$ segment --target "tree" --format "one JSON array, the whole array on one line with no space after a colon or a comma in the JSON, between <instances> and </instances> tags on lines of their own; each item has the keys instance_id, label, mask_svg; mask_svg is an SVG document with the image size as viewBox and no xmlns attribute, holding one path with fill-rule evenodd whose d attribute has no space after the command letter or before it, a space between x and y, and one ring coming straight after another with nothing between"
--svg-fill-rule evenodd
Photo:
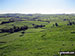
<instances>
[{"instance_id":1,"label":"tree","mask_svg":"<svg viewBox=\"0 0 75 56\"><path fill-rule=\"evenodd\" d=\"M58 23L55 23L56 26L58 26Z\"/></svg>"}]
</instances>

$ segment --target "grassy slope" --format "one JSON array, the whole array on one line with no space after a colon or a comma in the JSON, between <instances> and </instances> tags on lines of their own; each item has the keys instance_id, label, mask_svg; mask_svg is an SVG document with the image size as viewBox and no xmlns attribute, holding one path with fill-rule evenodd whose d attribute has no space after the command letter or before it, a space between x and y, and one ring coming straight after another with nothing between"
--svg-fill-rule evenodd
<instances>
[{"instance_id":1,"label":"grassy slope","mask_svg":"<svg viewBox=\"0 0 75 56\"><path fill-rule=\"evenodd\" d=\"M63 51L75 51L75 37L74 39L75 35L73 32L73 34L70 32L75 31L75 25L69 26L66 25L67 22L59 22L59 25L61 26L56 27L52 27L52 25L54 22L49 23L51 24L44 23L47 24L45 28L44 26L43 30L42 28L34 29L34 28L26 30L24 36L19 36L22 35L20 30L20 32L17 32L12 34L4 33L0 33L0 42L4 42L5 43L0 43L0 56L49 56L58 55L59 56L58 53L60 50L61 49ZM37 23L32 21L28 21L30 22L28 23L27 23L23 24L25 23L21 22L18 24L12 23L19 26L20 26L24 24L31 26L30 25L29 23L30 23L40 24L42 23L43 25L43 22L37 22ZM72 37L72 42L71 40ZM64 43L64 47L63 45ZM72 45L73 43L73 47Z\"/></svg>"}]
</instances>

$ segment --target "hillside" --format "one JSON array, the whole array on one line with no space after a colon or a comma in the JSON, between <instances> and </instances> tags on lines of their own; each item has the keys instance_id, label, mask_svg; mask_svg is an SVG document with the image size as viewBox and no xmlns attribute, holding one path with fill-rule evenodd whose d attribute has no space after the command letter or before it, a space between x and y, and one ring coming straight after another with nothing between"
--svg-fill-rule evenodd
<instances>
[{"instance_id":1,"label":"hillside","mask_svg":"<svg viewBox=\"0 0 75 56\"><path fill-rule=\"evenodd\" d=\"M0 56L61 56L57 53L60 51L75 51L75 14L0 14ZM75 56L75 55L61 55L64 56Z\"/></svg>"}]
</instances>

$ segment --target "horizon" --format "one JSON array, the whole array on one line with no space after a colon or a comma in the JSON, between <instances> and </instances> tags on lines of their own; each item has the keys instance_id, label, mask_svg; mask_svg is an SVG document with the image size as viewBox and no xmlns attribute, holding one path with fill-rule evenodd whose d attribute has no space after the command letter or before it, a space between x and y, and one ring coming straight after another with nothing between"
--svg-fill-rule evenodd
<instances>
[{"instance_id":1,"label":"horizon","mask_svg":"<svg viewBox=\"0 0 75 56\"><path fill-rule=\"evenodd\" d=\"M1 14L45 14L43 13L0 13ZM75 13L53 13L56 14L65 14L63 15L68 14L75 14ZM46 14L47 14L47 13L46 12ZM49 14L48 13L48 15L49 15Z\"/></svg>"},{"instance_id":2,"label":"horizon","mask_svg":"<svg viewBox=\"0 0 75 56\"><path fill-rule=\"evenodd\" d=\"M75 0L10 0L12 1L8 0L0 0L0 14L13 14L17 13L22 14L75 14L75 6L74 8L75 4Z\"/></svg>"}]
</instances>

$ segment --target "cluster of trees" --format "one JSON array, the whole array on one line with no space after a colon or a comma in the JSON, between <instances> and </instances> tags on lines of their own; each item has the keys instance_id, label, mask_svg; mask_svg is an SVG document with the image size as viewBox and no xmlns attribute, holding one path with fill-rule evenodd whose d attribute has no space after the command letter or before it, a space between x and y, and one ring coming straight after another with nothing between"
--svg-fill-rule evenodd
<instances>
[{"instance_id":1,"label":"cluster of trees","mask_svg":"<svg viewBox=\"0 0 75 56\"><path fill-rule=\"evenodd\" d=\"M66 25L75 25L75 22L68 22L70 23Z\"/></svg>"},{"instance_id":2,"label":"cluster of trees","mask_svg":"<svg viewBox=\"0 0 75 56\"><path fill-rule=\"evenodd\" d=\"M55 27L59 26L58 23L55 23L55 25L54 23L52 27L57 26Z\"/></svg>"},{"instance_id":3,"label":"cluster of trees","mask_svg":"<svg viewBox=\"0 0 75 56\"><path fill-rule=\"evenodd\" d=\"M34 28L39 28L40 27L41 28L46 26L44 25L38 25L32 24Z\"/></svg>"},{"instance_id":4,"label":"cluster of trees","mask_svg":"<svg viewBox=\"0 0 75 56\"><path fill-rule=\"evenodd\" d=\"M47 21L42 20L38 20L40 19L36 20L42 22L46 22L50 23L50 21L45 20Z\"/></svg>"},{"instance_id":5,"label":"cluster of trees","mask_svg":"<svg viewBox=\"0 0 75 56\"><path fill-rule=\"evenodd\" d=\"M17 26L13 26L13 28L7 29L0 29L1 33L8 32L8 33L12 33L17 32L23 30L27 30L28 28L28 26L23 26L19 27Z\"/></svg>"},{"instance_id":6,"label":"cluster of trees","mask_svg":"<svg viewBox=\"0 0 75 56\"><path fill-rule=\"evenodd\" d=\"M4 24L13 22L15 21L10 19L7 21L2 21L1 24Z\"/></svg>"},{"instance_id":7,"label":"cluster of trees","mask_svg":"<svg viewBox=\"0 0 75 56\"><path fill-rule=\"evenodd\" d=\"M46 26L44 25L34 25L34 28L39 28L40 27L41 28Z\"/></svg>"},{"instance_id":8,"label":"cluster of trees","mask_svg":"<svg viewBox=\"0 0 75 56\"><path fill-rule=\"evenodd\" d=\"M66 25L75 25L75 22L70 22ZM59 26L58 23L54 23L56 24L53 24L53 26Z\"/></svg>"}]
</instances>

